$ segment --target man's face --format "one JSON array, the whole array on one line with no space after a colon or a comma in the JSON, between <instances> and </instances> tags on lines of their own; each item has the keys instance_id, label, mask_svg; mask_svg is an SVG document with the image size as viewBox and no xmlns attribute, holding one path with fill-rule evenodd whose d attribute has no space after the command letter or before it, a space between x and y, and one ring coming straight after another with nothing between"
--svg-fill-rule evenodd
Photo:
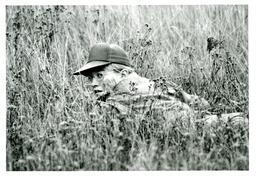
<instances>
[{"instance_id":1,"label":"man's face","mask_svg":"<svg viewBox=\"0 0 256 176\"><path fill-rule=\"evenodd\" d=\"M93 89L93 91L97 97L100 97L108 93L112 93L114 88L121 80L121 73L118 73L112 70L106 70L103 69L92 72L90 75L87 76L90 83Z\"/></svg>"}]
</instances>

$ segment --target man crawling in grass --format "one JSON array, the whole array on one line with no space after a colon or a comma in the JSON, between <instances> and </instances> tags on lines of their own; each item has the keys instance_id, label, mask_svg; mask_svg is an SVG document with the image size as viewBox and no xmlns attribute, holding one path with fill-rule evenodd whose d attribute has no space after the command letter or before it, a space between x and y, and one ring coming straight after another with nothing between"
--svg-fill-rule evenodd
<instances>
[{"instance_id":1,"label":"man crawling in grass","mask_svg":"<svg viewBox=\"0 0 256 176\"><path fill-rule=\"evenodd\" d=\"M126 53L122 48L114 44L99 43L91 47L89 54L89 58L87 62L84 66L74 73L74 75L83 75L87 77L89 84L97 98L98 102L100 103L100 107L102 107L107 111L113 110L117 113L123 115L136 114L145 117L150 115L156 117L164 117L167 122L181 121L185 126L193 124L197 121L203 121L204 123L211 124L220 118L215 115L204 116L199 119L194 117L200 117L195 115L197 113L207 109L210 105L205 99L197 96L188 94L180 87L173 83L161 78L157 80L150 80L144 77L139 76L133 69L130 63ZM228 115L221 115L222 120L227 121L231 119L239 123L245 120L239 113Z\"/></svg>"}]
</instances>

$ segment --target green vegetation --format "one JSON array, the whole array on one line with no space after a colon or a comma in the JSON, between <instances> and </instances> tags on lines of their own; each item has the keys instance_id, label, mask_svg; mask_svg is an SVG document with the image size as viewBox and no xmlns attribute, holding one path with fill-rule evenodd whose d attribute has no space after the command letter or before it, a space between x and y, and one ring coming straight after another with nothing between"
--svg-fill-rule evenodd
<instances>
[{"instance_id":1,"label":"green vegetation","mask_svg":"<svg viewBox=\"0 0 256 176\"><path fill-rule=\"evenodd\" d=\"M187 129L188 132L181 132L179 124L169 127L152 115L141 121L134 116L124 117L109 113L99 113L95 107L95 101L86 88L84 76L72 76L74 71L84 64L88 56L88 51L91 45L97 42L106 42L119 44L127 51L137 72L141 75L153 79L163 77L180 85L189 93L199 95L210 101L211 107L208 111L214 114L241 112L248 114L248 13L248 6L64 6L6 6L6 41L7 63L6 67L7 93L7 170L223 170L248 170L249 165L248 150L249 131L247 127L235 126L231 124L219 123L216 128L210 128L200 125L194 130ZM199 112L199 116L206 112Z\"/></svg>"}]
</instances>

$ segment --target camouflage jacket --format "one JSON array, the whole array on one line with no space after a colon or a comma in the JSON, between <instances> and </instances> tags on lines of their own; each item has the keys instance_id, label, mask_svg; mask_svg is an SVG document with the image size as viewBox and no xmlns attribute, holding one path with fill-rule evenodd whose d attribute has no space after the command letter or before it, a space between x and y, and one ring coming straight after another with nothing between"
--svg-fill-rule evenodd
<instances>
[{"instance_id":1,"label":"camouflage jacket","mask_svg":"<svg viewBox=\"0 0 256 176\"><path fill-rule=\"evenodd\" d=\"M120 116L130 118L136 118L140 121L144 119L150 119L152 123L157 121L157 123L161 123L167 125L173 124L177 124L178 120L185 128L190 129L188 128L194 121L194 110L187 104L181 101L177 98L173 96L167 95L161 93L147 94L141 94L119 93L121 94L116 94L109 97L107 99L105 102L100 102L101 109L109 113L114 112L115 116L117 114Z\"/></svg>"},{"instance_id":2,"label":"camouflage jacket","mask_svg":"<svg viewBox=\"0 0 256 176\"><path fill-rule=\"evenodd\" d=\"M145 94L141 94L123 93L115 94L107 98L105 102L101 101L99 103L101 107L106 112L113 112L123 116L135 116L141 118L153 118L162 121L167 124L179 121L179 123L182 123L184 127L195 125L195 122L202 122L207 125L216 124L220 120L224 122L227 122L231 120L235 123L246 123L248 126L248 119L244 117L243 113L239 113L223 114L219 117L216 115L209 115L199 116L202 111L198 111L199 109L202 110L206 109L210 106L206 100L195 95L190 95L190 103L186 103L182 100L178 98L173 95L169 95L165 93L161 92L157 92L152 94L149 93Z\"/></svg>"}]
</instances>

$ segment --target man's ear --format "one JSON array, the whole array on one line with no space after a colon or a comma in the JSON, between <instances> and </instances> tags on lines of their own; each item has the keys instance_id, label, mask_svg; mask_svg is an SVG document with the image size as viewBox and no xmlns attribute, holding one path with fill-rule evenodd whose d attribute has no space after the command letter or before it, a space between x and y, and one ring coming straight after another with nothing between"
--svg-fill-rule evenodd
<instances>
[{"instance_id":1,"label":"man's ear","mask_svg":"<svg viewBox=\"0 0 256 176\"><path fill-rule=\"evenodd\" d=\"M121 73L121 77L125 77L129 74L127 69L123 69L120 73Z\"/></svg>"}]
</instances>

